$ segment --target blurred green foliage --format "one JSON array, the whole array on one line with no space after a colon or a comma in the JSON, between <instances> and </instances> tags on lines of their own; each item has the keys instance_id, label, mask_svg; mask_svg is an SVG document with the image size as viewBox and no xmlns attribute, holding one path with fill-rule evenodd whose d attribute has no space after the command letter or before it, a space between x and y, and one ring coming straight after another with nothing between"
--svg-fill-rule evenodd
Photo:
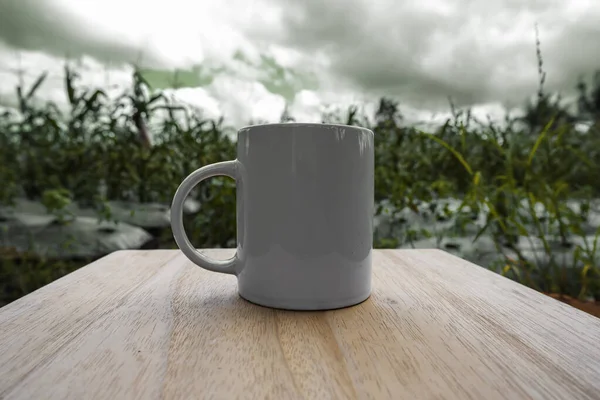
<instances>
[{"instance_id":1,"label":"blurred green foliage","mask_svg":"<svg viewBox=\"0 0 600 400\"><path fill-rule=\"evenodd\" d=\"M486 213L486 224L474 235L491 234L497 244L499 255L503 246L515 249L517 257L505 256L500 265L486 266L540 291L566 293L575 296L600 298L600 271L597 262L597 234L591 240L582 227L594 199L600 198L600 74L590 88L581 81L577 87L580 93L577 112L570 111L541 89L536 99L527 105L525 117L506 120L502 126L488 121L477 121L468 110L453 111L453 117L435 132L426 133L405 125L397 103L389 99L381 99L375 116L366 116L356 107L324 117L324 121L369 127L375 132L376 153L375 194L377 204L386 204L398 210L407 208L416 213L424 202L434 205L441 199L452 197L463 200L460 209ZM104 90L81 87L77 72L66 66L64 84L70 106L67 114L53 104L36 102L36 92L44 82L44 74L29 88L17 87L19 110L3 112L0 119L0 204L9 205L19 194L41 202L65 222L70 216L61 212L71 202L96 208L104 218L111 218L106 206L107 200L169 203L180 181L192 171L207 164L235 158L234 131L219 121L203 119L198 111L175 104L159 91L152 90L140 73L135 72L132 87L116 99L109 99ZM232 247L235 243L235 183L228 178L215 178L201 184L191 195L201 203L202 211L186 221L191 240L197 247ZM77 263L22 259L6 253L1 254L0 277L5 295L0 304L25 294L82 265ZM550 260L543 265L533 264L520 255L514 243L519 235L542 239ZM568 265L554 257L555 245L578 247ZM376 238L375 247L396 247L402 244L398 237ZM578 199L582 205L577 213L567 206L567 200ZM593 125L586 132L576 129L576 124L584 120ZM429 237L431 232L410 230L410 237ZM160 246L174 248L168 231ZM535 210L538 205L544 205L548 213L541 218ZM572 237L582 238L576 245ZM399 225L401 216L394 215Z\"/></svg>"}]
</instances>

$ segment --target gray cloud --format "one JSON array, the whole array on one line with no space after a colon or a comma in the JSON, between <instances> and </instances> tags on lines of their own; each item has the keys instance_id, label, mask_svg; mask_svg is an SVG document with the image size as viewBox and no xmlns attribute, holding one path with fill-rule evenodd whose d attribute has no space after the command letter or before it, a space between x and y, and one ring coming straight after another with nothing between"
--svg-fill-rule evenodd
<instances>
[{"instance_id":1,"label":"gray cloud","mask_svg":"<svg viewBox=\"0 0 600 400\"><path fill-rule=\"evenodd\" d=\"M35 51L42 51L58 57L68 57L76 58L86 55L93 57L101 61L109 61L113 63L134 63L140 59L140 51L137 47L98 35L67 12L58 8L49 0L1 0L0 5L0 41L13 48ZM152 61L152 55L143 53L143 61Z\"/></svg>"},{"instance_id":2,"label":"gray cloud","mask_svg":"<svg viewBox=\"0 0 600 400\"><path fill-rule=\"evenodd\" d=\"M578 20L570 21L561 13L568 4L568 0L507 0L501 1L461 0L445 2L455 5L458 12L437 12L419 7L419 2L404 2L382 1L370 3L366 0L286 0L279 39L282 44L307 52L325 54L331 61L331 74L355 85L357 89L379 94L397 95L400 99L419 107L437 107L447 105L447 96L451 96L459 105L501 101L513 104L522 102L537 89L537 73L534 22L539 21L548 89L571 93L579 76L592 74L600 65L600 5ZM281 0L273 3L281 6Z\"/></svg>"},{"instance_id":3,"label":"gray cloud","mask_svg":"<svg viewBox=\"0 0 600 400\"><path fill-rule=\"evenodd\" d=\"M501 101L511 105L519 105L537 89L537 68L535 54L534 22L539 22L548 89L571 94L579 76L591 76L600 65L600 2L575 19L565 9L582 3L566 0L439 0L435 1L355 0L268 0L280 12L281 21L264 23L255 17L256 21L240 23L255 42L276 42L310 56L324 55L331 62L327 72L341 86L374 96L392 95L416 108L447 109L447 97L451 96L459 106ZM44 51L60 57L88 55L102 61L131 63L139 60L140 47L95 31L64 10L54 6L51 0L0 0L0 41L16 48ZM142 62L159 66L162 61L145 51ZM423 4L432 4L428 10Z\"/></svg>"}]
</instances>

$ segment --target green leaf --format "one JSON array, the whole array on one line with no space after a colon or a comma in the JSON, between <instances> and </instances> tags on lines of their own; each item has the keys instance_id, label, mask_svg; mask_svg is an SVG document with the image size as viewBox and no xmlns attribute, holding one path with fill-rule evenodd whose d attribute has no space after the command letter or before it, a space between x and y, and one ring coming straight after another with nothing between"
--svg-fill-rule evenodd
<instances>
[{"instance_id":1,"label":"green leaf","mask_svg":"<svg viewBox=\"0 0 600 400\"><path fill-rule=\"evenodd\" d=\"M31 100L36 92L45 80L47 78L48 74L47 72L43 72L36 80L33 85L30 89L26 96L27 101Z\"/></svg>"},{"instance_id":2,"label":"green leaf","mask_svg":"<svg viewBox=\"0 0 600 400\"><path fill-rule=\"evenodd\" d=\"M538 149L542 142L545 138L549 131L554 121L553 117L546 125L542 130L530 152L528 157L527 166L530 167L532 163L534 157Z\"/></svg>"},{"instance_id":3,"label":"green leaf","mask_svg":"<svg viewBox=\"0 0 600 400\"><path fill-rule=\"evenodd\" d=\"M461 164L469 174L469 175L473 175L472 169L461 154L442 139L432 134L427 133L420 131L421 134L433 140L441 145L453 154L455 157Z\"/></svg>"}]
</instances>

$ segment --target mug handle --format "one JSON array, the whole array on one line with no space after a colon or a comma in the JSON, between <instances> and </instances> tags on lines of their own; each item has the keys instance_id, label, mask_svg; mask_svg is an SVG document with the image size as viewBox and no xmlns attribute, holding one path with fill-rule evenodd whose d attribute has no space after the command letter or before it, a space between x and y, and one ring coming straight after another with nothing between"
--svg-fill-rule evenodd
<instances>
[{"instance_id":1,"label":"mug handle","mask_svg":"<svg viewBox=\"0 0 600 400\"><path fill-rule=\"evenodd\" d=\"M208 165L200 168L193 172L184 179L178 188L174 196L170 212L171 226L174 238L178 246L187 258L199 266L207 270L229 274L236 274L235 266L237 262L237 253L232 257L226 260L215 260L204 255L194 248L185 232L183 221L183 209L184 201L195 186L202 181L211 177L218 176L225 176L236 179L237 171L237 161L226 161Z\"/></svg>"}]
</instances>

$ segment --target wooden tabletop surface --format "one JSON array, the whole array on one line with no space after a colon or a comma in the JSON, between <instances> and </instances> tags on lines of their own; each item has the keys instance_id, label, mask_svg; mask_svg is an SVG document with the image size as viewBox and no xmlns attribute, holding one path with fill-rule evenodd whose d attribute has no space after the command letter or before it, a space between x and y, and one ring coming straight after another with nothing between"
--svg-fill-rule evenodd
<instances>
[{"instance_id":1,"label":"wooden tabletop surface","mask_svg":"<svg viewBox=\"0 0 600 400\"><path fill-rule=\"evenodd\" d=\"M472 264L438 250L375 250L372 298L358 306L329 312L303 312L275 311L248 303L237 296L235 276L212 273L191 264L178 250L116 252L0 309L0 399L240 399L511 399L600 399L600 319L596 318ZM222 259L231 254L231 250L206 250L208 254Z\"/></svg>"}]
</instances>

